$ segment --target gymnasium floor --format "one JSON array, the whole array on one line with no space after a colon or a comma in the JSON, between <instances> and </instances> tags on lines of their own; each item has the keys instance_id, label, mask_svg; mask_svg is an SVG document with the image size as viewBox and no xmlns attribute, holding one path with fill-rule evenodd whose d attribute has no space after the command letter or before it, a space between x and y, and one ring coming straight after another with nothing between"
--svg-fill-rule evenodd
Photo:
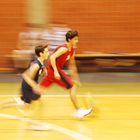
<instances>
[{"instance_id":1,"label":"gymnasium floor","mask_svg":"<svg viewBox=\"0 0 140 140\"><path fill-rule=\"evenodd\" d=\"M91 100L93 104L94 111L88 116L81 120L77 119L73 117L74 109L72 105L69 97L67 91L55 85L47 90L42 98L42 107L37 114L32 118L26 118L22 116L18 110L14 107L0 109L0 133L1 139L8 140L39 140L75 140L128 140L133 140L131 139L140 140L140 134L139 132L140 128L140 78L139 73L91 73L89 74L81 74L82 87L78 88L78 99L81 105L88 107ZM0 85L0 101L13 97L18 96L20 85L20 75L6 74L1 74ZM45 126L46 128L50 127L50 130L42 131L37 131L30 129L32 124L37 124Z\"/></svg>"}]
</instances>

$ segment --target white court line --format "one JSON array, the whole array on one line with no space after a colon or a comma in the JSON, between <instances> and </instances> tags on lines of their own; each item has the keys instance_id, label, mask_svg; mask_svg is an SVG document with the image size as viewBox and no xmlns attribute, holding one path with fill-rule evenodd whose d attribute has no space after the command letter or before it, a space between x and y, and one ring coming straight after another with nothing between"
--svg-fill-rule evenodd
<instances>
[{"instance_id":1,"label":"white court line","mask_svg":"<svg viewBox=\"0 0 140 140\"><path fill-rule=\"evenodd\" d=\"M90 94L91 97L140 97L140 94ZM52 94L54 95L42 95L42 97L69 97L69 94L64 94L60 95L54 94L56 95ZM0 96L7 97L11 97L20 96L17 94L11 94L13 95L9 94L4 95L6 94L0 94ZM83 93L86 95L76 94L78 95L76 96L80 97L85 97L90 95L88 93ZM87 94L89 95L87 95L85 94Z\"/></svg>"},{"instance_id":2,"label":"white court line","mask_svg":"<svg viewBox=\"0 0 140 140\"><path fill-rule=\"evenodd\" d=\"M29 122L34 124L43 126L47 128L49 127L50 128L57 131L67 135L75 139L76 140L94 140L90 138L81 134L66 128L59 126L55 124L50 123L46 123L40 122L36 120L33 120L17 116L13 115L5 114L0 114L0 118L1 117L12 119L19 120L25 122Z\"/></svg>"}]
</instances>

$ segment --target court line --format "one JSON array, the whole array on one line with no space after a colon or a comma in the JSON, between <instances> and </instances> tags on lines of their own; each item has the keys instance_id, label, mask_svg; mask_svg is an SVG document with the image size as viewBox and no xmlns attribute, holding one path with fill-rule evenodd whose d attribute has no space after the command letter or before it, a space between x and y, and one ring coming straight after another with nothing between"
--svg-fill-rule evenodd
<instances>
[{"instance_id":1,"label":"court line","mask_svg":"<svg viewBox=\"0 0 140 140\"><path fill-rule=\"evenodd\" d=\"M140 97L140 94L117 94L119 95L115 94L90 94L91 97ZM55 94L51 95L42 95L42 97L67 97L70 95L68 94L64 94L60 95ZM4 96L7 97L7 96L11 97L20 96L17 94L11 94L13 95L9 94L4 95L6 94L0 94L0 96ZM86 95L86 93L85 92L85 95L81 95L77 94L78 97L85 97L90 95Z\"/></svg>"},{"instance_id":2,"label":"court line","mask_svg":"<svg viewBox=\"0 0 140 140\"><path fill-rule=\"evenodd\" d=\"M37 120L33 120L17 116L13 115L5 114L0 114L0 118L1 117L12 119L19 120L25 122L27 122L42 126L46 127L48 130L51 129L52 129L65 134L75 139L76 140L94 140L89 137L83 135L79 133L66 128L60 126L55 124L49 123L48 123L44 122L46 123L40 122Z\"/></svg>"}]
</instances>

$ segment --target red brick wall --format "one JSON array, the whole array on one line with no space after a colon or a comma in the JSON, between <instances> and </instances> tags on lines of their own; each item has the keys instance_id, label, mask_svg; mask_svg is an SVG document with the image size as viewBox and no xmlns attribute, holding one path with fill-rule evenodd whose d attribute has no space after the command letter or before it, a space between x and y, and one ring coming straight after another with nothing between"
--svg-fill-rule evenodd
<instances>
[{"instance_id":1,"label":"red brick wall","mask_svg":"<svg viewBox=\"0 0 140 140\"><path fill-rule=\"evenodd\" d=\"M78 49L76 50L80 53L89 52L97 52L95 51L102 52L140 52L140 1L136 0L86 0L88 1L82 0L77 0L73 1L69 0L51 0L51 9L52 9L50 17L52 18L52 23L59 23L66 24L69 26L78 30L80 35ZM12 63L11 58L7 57L3 57L8 54L10 54L12 50L16 48L17 38L18 34L22 27L24 16L24 12L25 0L1 0L0 3L0 67L12 67Z\"/></svg>"},{"instance_id":2,"label":"red brick wall","mask_svg":"<svg viewBox=\"0 0 140 140\"><path fill-rule=\"evenodd\" d=\"M90 51L97 52L95 51L102 52L140 52L140 1L136 0L85 0L77 0L73 1L69 0L52 0L52 22L55 23L61 23L68 24L69 26L78 30L80 34L80 40L79 45L78 52L83 52Z\"/></svg>"},{"instance_id":3,"label":"red brick wall","mask_svg":"<svg viewBox=\"0 0 140 140\"><path fill-rule=\"evenodd\" d=\"M0 68L5 67L12 67L12 63L11 58L7 57L4 56L7 55L11 53L11 50L15 49L16 47L17 40L18 34L21 29L23 21L24 15L24 4L25 0L3 0L5 1L0 1Z\"/></svg>"}]
</instances>

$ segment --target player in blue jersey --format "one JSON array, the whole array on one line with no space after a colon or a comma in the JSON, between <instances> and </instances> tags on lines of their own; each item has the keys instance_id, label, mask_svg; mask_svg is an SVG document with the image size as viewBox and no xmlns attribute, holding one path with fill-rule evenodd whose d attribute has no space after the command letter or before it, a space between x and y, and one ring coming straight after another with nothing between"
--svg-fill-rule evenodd
<instances>
[{"instance_id":1,"label":"player in blue jersey","mask_svg":"<svg viewBox=\"0 0 140 140\"><path fill-rule=\"evenodd\" d=\"M21 105L22 107L23 105L25 109L27 108L29 109L32 102L34 101L38 101L40 99L42 90L41 89L38 83L38 80L41 73L45 72L44 61L44 60L48 59L49 54L48 49L48 45L39 45L35 47L35 53L37 57L36 58L25 71L22 75L23 81L22 79L21 90L21 97L14 98L6 101L1 102L1 103L0 107L4 107L8 106L13 105L13 101L16 102L17 107ZM21 108L17 108L20 110L21 112ZM25 113L25 110L24 111Z\"/></svg>"},{"instance_id":2,"label":"player in blue jersey","mask_svg":"<svg viewBox=\"0 0 140 140\"><path fill-rule=\"evenodd\" d=\"M25 103L29 103L29 104L33 101L39 99L40 97L41 90L38 84L38 80L40 75L44 70L45 68L43 64L45 59L47 59L49 54L48 51L48 50L47 46L40 45L35 48L35 53L37 57L37 59L33 61L27 70L22 74L23 80L22 79L21 91L22 95L21 98Z\"/></svg>"}]
</instances>

